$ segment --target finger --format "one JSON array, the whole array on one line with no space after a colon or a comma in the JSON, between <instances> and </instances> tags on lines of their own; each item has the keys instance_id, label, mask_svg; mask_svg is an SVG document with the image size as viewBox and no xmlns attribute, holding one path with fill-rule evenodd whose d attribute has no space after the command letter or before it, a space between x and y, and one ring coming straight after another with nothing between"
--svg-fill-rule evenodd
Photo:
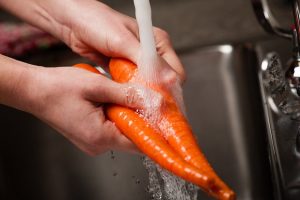
<instances>
[{"instance_id":1,"label":"finger","mask_svg":"<svg viewBox=\"0 0 300 200\"><path fill-rule=\"evenodd\" d=\"M175 52L172 47L168 47L164 50L166 51L160 56L177 72L182 82L184 82L186 78L186 75L182 64L180 60Z\"/></svg>"},{"instance_id":2,"label":"finger","mask_svg":"<svg viewBox=\"0 0 300 200\"><path fill-rule=\"evenodd\" d=\"M128 52L128 57L126 58L137 64L138 59L140 55L140 44L139 31L136 19L133 18L128 16L124 15L124 24L127 29L131 34L130 33L133 42L134 41L133 49L131 49L131 52Z\"/></svg>"},{"instance_id":3,"label":"finger","mask_svg":"<svg viewBox=\"0 0 300 200\"><path fill-rule=\"evenodd\" d=\"M124 49L127 49L123 52L121 52L119 57L124 58L126 58L136 64L137 64L140 50L140 46L138 41L136 40L131 40L133 41L130 45L128 42L128 46Z\"/></svg>"},{"instance_id":4,"label":"finger","mask_svg":"<svg viewBox=\"0 0 300 200\"><path fill-rule=\"evenodd\" d=\"M141 152L134 143L133 143L126 137L122 134L118 134L120 135L116 137L115 142L115 144L116 145L112 146L112 150L126 151L127 152L137 154L141 154Z\"/></svg>"},{"instance_id":5,"label":"finger","mask_svg":"<svg viewBox=\"0 0 300 200\"><path fill-rule=\"evenodd\" d=\"M119 150L128 152L133 153L139 153L139 151L133 143L123 135L121 133L113 123L107 120L103 120L103 113L102 109L98 109L94 112L90 113L86 119L89 122L87 127L82 130L82 134L73 136L74 137L68 137L70 141L74 144L80 149L89 155L93 156L101 154L109 150Z\"/></svg>"},{"instance_id":6,"label":"finger","mask_svg":"<svg viewBox=\"0 0 300 200\"><path fill-rule=\"evenodd\" d=\"M128 152L135 153L139 152L136 146L127 138L123 135L115 125L114 123L108 120L105 120L102 124L99 119L98 121L97 115L97 111L93 114L94 116L93 120L94 119L91 123L92 126L94 123L95 131L94 130L89 134L94 134L89 136L90 140L86 144L88 148L87 152L88 152L93 155L96 155L104 152L108 150L119 150ZM101 112L102 114L102 109Z\"/></svg>"},{"instance_id":7,"label":"finger","mask_svg":"<svg viewBox=\"0 0 300 200\"><path fill-rule=\"evenodd\" d=\"M155 38L157 50L159 55L178 73L182 81L184 81L186 77L185 76L185 72L182 64L179 58L174 50L169 36L168 33L161 29L154 27L153 31L154 31Z\"/></svg>"},{"instance_id":8,"label":"finger","mask_svg":"<svg viewBox=\"0 0 300 200\"><path fill-rule=\"evenodd\" d=\"M121 84L113 81L105 77L101 76L97 80L93 81L93 84L89 86L86 90L86 98L91 101L101 103L112 103L128 107L137 109L146 108L150 107L155 104L155 106L160 107L163 102L163 98L159 93L154 91L139 84L129 83Z\"/></svg>"},{"instance_id":9,"label":"finger","mask_svg":"<svg viewBox=\"0 0 300 200\"><path fill-rule=\"evenodd\" d=\"M103 126L103 128L105 131L104 135L105 134L111 134L112 140L109 142L108 147L108 148L112 150L116 150L125 151L131 153L140 153L140 152L136 146L136 145L131 142L127 137L122 134L112 122L108 121L106 121Z\"/></svg>"},{"instance_id":10,"label":"finger","mask_svg":"<svg viewBox=\"0 0 300 200\"><path fill-rule=\"evenodd\" d=\"M117 34L108 34L106 37L106 41L105 48L99 48L95 47L98 51L102 53L108 57L119 58L125 58L135 63L137 63L139 53L140 45L138 40L134 34L130 31L126 29Z\"/></svg>"},{"instance_id":11,"label":"finger","mask_svg":"<svg viewBox=\"0 0 300 200\"><path fill-rule=\"evenodd\" d=\"M125 58L131 61L136 64L137 64L138 59L140 50L140 44L138 40L135 35L134 35L130 32L129 32L127 37L124 37L124 40L120 43L122 44L118 45L117 49L114 55L110 56L112 57L116 57Z\"/></svg>"}]
</instances>

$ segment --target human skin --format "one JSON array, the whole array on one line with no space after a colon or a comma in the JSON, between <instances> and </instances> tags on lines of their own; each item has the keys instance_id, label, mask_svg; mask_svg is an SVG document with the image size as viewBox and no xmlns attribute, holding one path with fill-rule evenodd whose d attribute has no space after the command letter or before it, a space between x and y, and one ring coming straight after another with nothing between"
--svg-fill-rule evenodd
<instances>
[{"instance_id":1,"label":"human skin","mask_svg":"<svg viewBox=\"0 0 300 200\"><path fill-rule=\"evenodd\" d=\"M134 85L117 83L107 78L90 73L83 70L69 67L44 68L17 61L0 55L0 103L32 114L45 122L62 134L82 150L91 155L96 155L111 149L115 149L132 152L137 151L135 147L110 121L106 119L103 110L103 103L114 103L133 108L139 108L144 106L141 102L143 97L138 96L138 89ZM64 42L75 52L99 64L105 65L110 57L123 57L137 64L139 53L138 27L135 20L114 10L102 3L94 0L8 0L0 0L1 6L22 19L50 33ZM160 29L154 27L153 31L155 36L157 51L165 67L170 69L164 76L169 78L161 77L166 84L179 76L181 80L185 79L184 70L172 46L167 33Z\"/></svg>"}]
</instances>

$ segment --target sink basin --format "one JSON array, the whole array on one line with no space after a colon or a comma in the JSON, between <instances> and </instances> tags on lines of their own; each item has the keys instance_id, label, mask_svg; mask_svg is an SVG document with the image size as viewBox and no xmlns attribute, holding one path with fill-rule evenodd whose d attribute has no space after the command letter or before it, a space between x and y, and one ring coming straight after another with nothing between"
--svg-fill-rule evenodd
<instances>
[{"instance_id":1,"label":"sink basin","mask_svg":"<svg viewBox=\"0 0 300 200\"><path fill-rule=\"evenodd\" d=\"M228 45L224 45L198 50L181 57L187 69L188 80L185 86L185 100L187 107L187 112L194 131L198 137L199 143L205 154L212 165L221 177L236 191L238 199L272 199L271 182L269 172L267 151L266 144L266 132L257 80L256 56L250 47L236 47ZM209 199L200 193L200 199Z\"/></svg>"},{"instance_id":2,"label":"sink basin","mask_svg":"<svg viewBox=\"0 0 300 200\"><path fill-rule=\"evenodd\" d=\"M266 140L266 129L258 81L256 56L251 47L241 46L221 45L182 52L180 56L186 68L188 78L184 88L185 101L189 120L198 139L199 144L210 162L220 176L236 191L238 199L245 200L253 199L257 200L272 199L272 183L268 158ZM81 152L64 138L46 125L28 114L1 106L0 111L1 136L0 145L0 199L14 200L25 199L36 199L51 200L55 199L72 200L82 199L91 200L131 200L152 199L150 195L146 192L148 183L148 175L141 161L141 156L128 154L120 152L109 152L96 157L90 157ZM55 66L72 65L83 60L64 48L59 48L54 51L41 53L24 59L28 62L41 65ZM199 191L199 200L212 199Z\"/></svg>"}]
</instances>

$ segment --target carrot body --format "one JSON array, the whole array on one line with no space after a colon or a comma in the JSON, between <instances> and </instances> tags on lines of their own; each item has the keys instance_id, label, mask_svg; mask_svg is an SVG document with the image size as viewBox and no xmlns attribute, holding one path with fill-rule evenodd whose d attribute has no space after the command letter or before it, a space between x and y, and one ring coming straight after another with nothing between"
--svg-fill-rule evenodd
<instances>
[{"instance_id":1,"label":"carrot body","mask_svg":"<svg viewBox=\"0 0 300 200\"><path fill-rule=\"evenodd\" d=\"M114 122L124 135L130 139L141 151L147 155L153 160L158 163L164 168L168 170L178 176L184 179L197 185L201 188L208 193L210 193L215 184L214 180L203 174L201 170L192 165L188 163L182 158L171 148L162 135L157 132L142 118L134 111L130 109L121 106L113 105L109 105L106 109L106 113L109 119ZM75 67L87 70L94 73L101 74L98 70L91 66L86 64L76 64Z\"/></svg>"},{"instance_id":2,"label":"carrot body","mask_svg":"<svg viewBox=\"0 0 300 200\"><path fill-rule=\"evenodd\" d=\"M158 86L152 88L162 94L165 100L165 105L162 109L161 119L158 125L159 129L162 131L163 135L171 147L187 162L199 169L203 172L208 176L214 179L215 183L214 187L208 193L218 199L225 200L231 199L235 199L235 195L233 191L219 178L210 165L201 151L198 146L195 138L189 125L187 121L180 111L173 98L165 91ZM123 83L127 82L133 78L137 70L136 65L131 62L127 60L121 59L111 59L109 66L111 75L113 79L118 82Z\"/></svg>"},{"instance_id":3,"label":"carrot body","mask_svg":"<svg viewBox=\"0 0 300 200\"><path fill-rule=\"evenodd\" d=\"M197 185L203 189L207 192L209 192L215 183L207 176L202 174L200 170L184 161L181 157L177 156L177 153L172 149L161 135L153 130L136 112L128 108L112 105L107 108L107 115L109 119L116 123L116 125L124 135L128 137L141 151L147 155L153 160L158 163L164 168L168 170L178 176Z\"/></svg>"},{"instance_id":4,"label":"carrot body","mask_svg":"<svg viewBox=\"0 0 300 200\"><path fill-rule=\"evenodd\" d=\"M79 68L98 74L101 74L99 70L98 70L94 67L88 64L82 63L80 63L73 66Z\"/></svg>"}]
</instances>

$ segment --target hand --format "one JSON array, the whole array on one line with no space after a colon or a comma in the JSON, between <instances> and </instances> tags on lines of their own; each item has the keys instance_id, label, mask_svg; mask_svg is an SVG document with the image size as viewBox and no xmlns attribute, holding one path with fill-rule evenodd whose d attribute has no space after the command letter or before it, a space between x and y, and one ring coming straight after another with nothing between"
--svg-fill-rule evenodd
<instances>
[{"instance_id":1,"label":"hand","mask_svg":"<svg viewBox=\"0 0 300 200\"><path fill-rule=\"evenodd\" d=\"M94 0L49 0L45 1L39 0L9 0L0 0L0 5L20 17L44 30L51 33L65 42L71 49L79 54L92 60L100 64L106 63L108 57L119 57L126 58L136 63L139 55L139 42L138 27L135 19L122 14L114 10L102 3ZM183 67L171 44L168 34L163 30L154 27L154 32L158 54L176 71L183 81L185 76Z\"/></svg>"},{"instance_id":2,"label":"hand","mask_svg":"<svg viewBox=\"0 0 300 200\"><path fill-rule=\"evenodd\" d=\"M47 68L37 67L27 72L26 79L27 90L21 90L17 93L27 93L23 101L22 109L33 114L61 133L83 151L91 155L95 155L112 149L133 152L138 152L135 146L126 137L122 135L112 122L106 119L104 112L103 103L114 103L134 108L138 108L142 107L143 100L139 96L137 89L134 85L126 84L118 84L103 76L84 71L84 70L71 67Z\"/></svg>"},{"instance_id":3,"label":"hand","mask_svg":"<svg viewBox=\"0 0 300 200\"><path fill-rule=\"evenodd\" d=\"M93 1L85 0L83 1L78 1L80 8L77 13L72 13L70 15L65 21L65 25L70 32L62 37L65 42L76 52L83 56L87 57L99 63L103 63L106 57L119 57L126 58L136 63L139 55L139 39L138 28L136 20L122 14L99 2ZM184 79L184 71L181 63L172 47L168 34L163 30L154 27L154 32L158 54L179 74L182 79ZM81 13L79 18L77 17L79 12Z\"/></svg>"},{"instance_id":4,"label":"hand","mask_svg":"<svg viewBox=\"0 0 300 200\"><path fill-rule=\"evenodd\" d=\"M139 50L139 39L138 28L136 20L120 13L101 3L96 1L85 0L83 1L77 1L74 10L78 7L77 12L71 12L64 19L62 24L65 24L64 30L60 36L75 52L92 60L100 64L106 63L106 57L117 57L126 58L136 63L140 54ZM166 32L161 29L154 27L153 29L158 53L161 58L157 64L161 66L162 71L158 73L160 84L166 87L172 94L183 112L185 112L183 101L181 85L185 79L185 73L182 65L172 46L169 36ZM80 18L76 17L78 13L81 13Z\"/></svg>"}]
</instances>

